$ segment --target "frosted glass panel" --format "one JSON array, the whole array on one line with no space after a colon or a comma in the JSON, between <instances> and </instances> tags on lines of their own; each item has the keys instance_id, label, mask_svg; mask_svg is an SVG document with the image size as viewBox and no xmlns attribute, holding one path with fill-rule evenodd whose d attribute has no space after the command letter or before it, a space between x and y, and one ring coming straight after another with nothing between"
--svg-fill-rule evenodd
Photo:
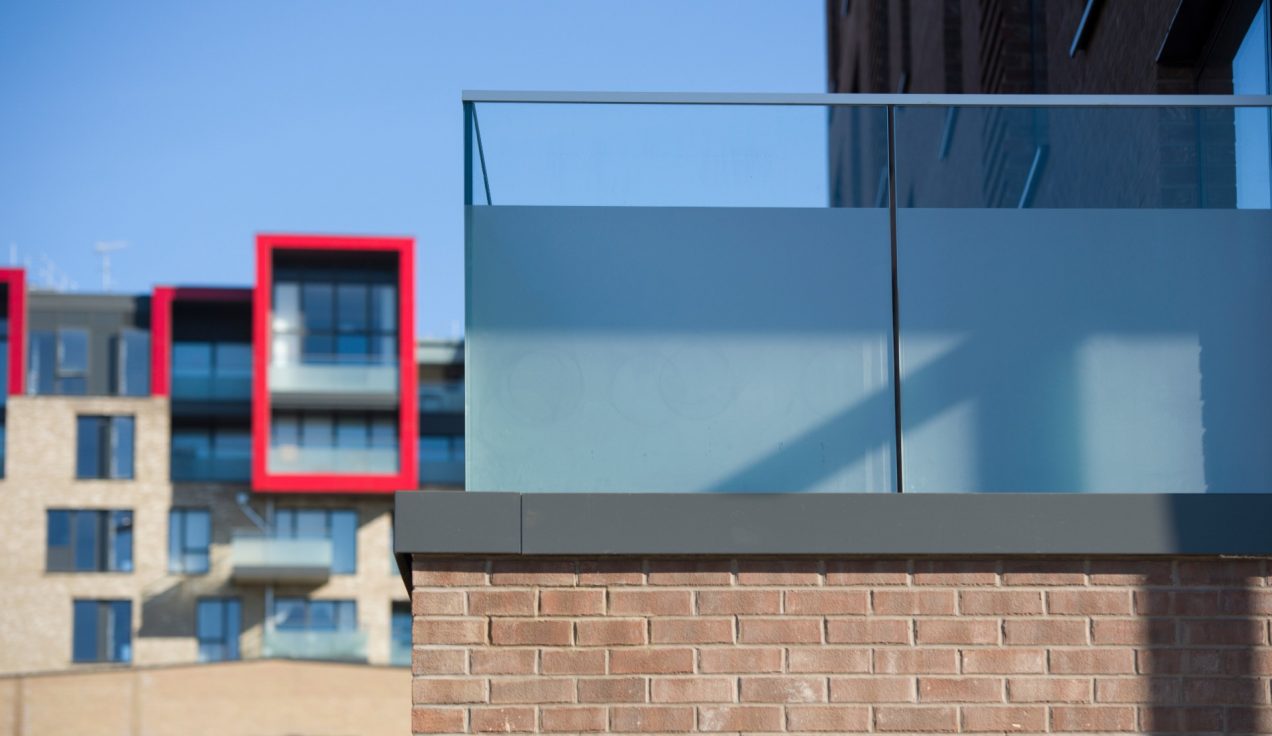
<instances>
[{"instance_id":1,"label":"frosted glass panel","mask_svg":"<svg viewBox=\"0 0 1272 736\"><path fill-rule=\"evenodd\" d=\"M1266 336L1272 317L1272 213L1265 211L1158 209L903 209L897 211L899 264L904 490L926 492L1017 491L1158 492L1267 492L1272 484L1272 344Z\"/></svg>"},{"instance_id":2,"label":"frosted glass panel","mask_svg":"<svg viewBox=\"0 0 1272 736\"><path fill-rule=\"evenodd\" d=\"M891 353L890 241L887 210L616 207L496 207L468 208L468 489L478 491L565 492L660 492L895 491L894 428Z\"/></svg>"}]
</instances>

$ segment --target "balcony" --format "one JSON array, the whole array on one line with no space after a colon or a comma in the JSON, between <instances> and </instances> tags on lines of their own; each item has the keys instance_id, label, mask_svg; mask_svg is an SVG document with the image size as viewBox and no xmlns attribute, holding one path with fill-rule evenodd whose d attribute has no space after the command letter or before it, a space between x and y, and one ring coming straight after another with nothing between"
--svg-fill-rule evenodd
<instances>
[{"instance_id":1,"label":"balcony","mask_svg":"<svg viewBox=\"0 0 1272 736\"><path fill-rule=\"evenodd\" d=\"M250 457L213 457L174 452L171 458L171 477L174 482L245 483L250 480Z\"/></svg>"},{"instance_id":2,"label":"balcony","mask_svg":"<svg viewBox=\"0 0 1272 736\"><path fill-rule=\"evenodd\" d=\"M268 379L272 405L277 408L340 408L345 407L368 408L393 408L397 406L398 390L398 367L394 364L291 363L270 365Z\"/></svg>"},{"instance_id":3,"label":"balcony","mask_svg":"<svg viewBox=\"0 0 1272 736\"><path fill-rule=\"evenodd\" d=\"M227 376L217 376L205 374L174 374L172 378L172 399L188 401L224 401L245 402L251 400L251 375Z\"/></svg>"},{"instance_id":4,"label":"balcony","mask_svg":"<svg viewBox=\"0 0 1272 736\"><path fill-rule=\"evenodd\" d=\"M299 446L276 446L270 448L268 459L270 472L286 474L332 473L341 474L374 474L379 475L396 473L398 469L398 449L393 447L371 448L307 447Z\"/></svg>"},{"instance_id":5,"label":"balcony","mask_svg":"<svg viewBox=\"0 0 1272 736\"><path fill-rule=\"evenodd\" d=\"M263 632L261 654L262 658L363 662L367 659L367 636L364 631L276 630L267 629Z\"/></svg>"},{"instance_id":6,"label":"balcony","mask_svg":"<svg viewBox=\"0 0 1272 736\"><path fill-rule=\"evenodd\" d=\"M467 100L468 487L517 492L747 492L914 493L969 492L1194 493L1272 491L1272 343L1260 338L1272 322L1272 218L1268 98L1176 97L1090 98L824 95L761 97L610 96L525 99L492 93Z\"/></svg>"},{"instance_id":7,"label":"balcony","mask_svg":"<svg viewBox=\"0 0 1272 736\"><path fill-rule=\"evenodd\" d=\"M421 459L419 464L420 468L420 482L422 486L436 486L463 487L465 467L463 460L431 461Z\"/></svg>"},{"instance_id":8,"label":"balcony","mask_svg":"<svg viewBox=\"0 0 1272 736\"><path fill-rule=\"evenodd\" d=\"M326 581L331 574L333 559L333 544L330 539L318 538L280 538L254 534L235 534L231 541L232 579L237 583L284 584L319 584Z\"/></svg>"}]
</instances>

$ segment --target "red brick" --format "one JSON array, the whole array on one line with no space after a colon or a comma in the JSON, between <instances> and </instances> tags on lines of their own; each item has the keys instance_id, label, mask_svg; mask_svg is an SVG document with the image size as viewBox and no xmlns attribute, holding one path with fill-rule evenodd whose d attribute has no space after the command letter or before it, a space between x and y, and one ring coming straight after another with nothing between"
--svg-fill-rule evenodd
<instances>
[{"instance_id":1,"label":"red brick","mask_svg":"<svg viewBox=\"0 0 1272 736\"><path fill-rule=\"evenodd\" d=\"M1046 593L1048 611L1052 614L1067 615L1129 615L1132 611L1132 599L1129 591L1065 590L1055 590Z\"/></svg>"},{"instance_id":2,"label":"red brick","mask_svg":"<svg viewBox=\"0 0 1272 736\"><path fill-rule=\"evenodd\" d=\"M998 591L972 591L960 591L959 604L961 613L965 615L1026 615L1043 613L1043 601L1041 592L1020 590Z\"/></svg>"},{"instance_id":3,"label":"red brick","mask_svg":"<svg viewBox=\"0 0 1272 736\"><path fill-rule=\"evenodd\" d=\"M1206 561L1179 561L1178 570L1180 583L1185 586L1261 586L1265 584L1265 574L1263 560L1246 560L1227 559Z\"/></svg>"},{"instance_id":4,"label":"red brick","mask_svg":"<svg viewBox=\"0 0 1272 736\"><path fill-rule=\"evenodd\" d=\"M571 621L555 620L492 619L491 624L491 640L494 645L530 645L559 646L570 645L573 640L573 627Z\"/></svg>"},{"instance_id":5,"label":"red brick","mask_svg":"<svg viewBox=\"0 0 1272 736\"><path fill-rule=\"evenodd\" d=\"M1265 620L1230 619L1226 620L1186 620L1181 622L1180 631L1182 643L1193 645L1247 645L1267 643L1267 624Z\"/></svg>"},{"instance_id":6,"label":"red brick","mask_svg":"<svg viewBox=\"0 0 1272 736\"><path fill-rule=\"evenodd\" d=\"M741 618L739 622L739 641L743 643L822 643L822 619L772 618Z\"/></svg>"},{"instance_id":7,"label":"red brick","mask_svg":"<svg viewBox=\"0 0 1272 736\"><path fill-rule=\"evenodd\" d=\"M863 706L822 706L792 705L787 708L787 729L791 731L812 732L864 732L869 729L870 721L869 707Z\"/></svg>"},{"instance_id":8,"label":"red brick","mask_svg":"<svg viewBox=\"0 0 1272 736\"><path fill-rule=\"evenodd\" d=\"M1269 702L1268 684L1266 680L1236 677L1230 678L1207 678L1187 678L1182 681L1182 696L1176 701L1196 705L1263 705Z\"/></svg>"},{"instance_id":9,"label":"red brick","mask_svg":"<svg viewBox=\"0 0 1272 736\"><path fill-rule=\"evenodd\" d=\"M957 730L958 726L957 708L942 706L880 706L875 707L875 727L877 731L888 732L949 732Z\"/></svg>"},{"instance_id":10,"label":"red brick","mask_svg":"<svg viewBox=\"0 0 1272 736\"><path fill-rule=\"evenodd\" d=\"M997 581L997 562L976 560L919 560L914 563L913 579L914 585L965 586L994 585Z\"/></svg>"},{"instance_id":11,"label":"red brick","mask_svg":"<svg viewBox=\"0 0 1272 736\"><path fill-rule=\"evenodd\" d=\"M550 616L558 615L577 616L602 615L605 611L605 591L598 589L589 589L585 590L541 590L539 596L539 611L541 615Z\"/></svg>"},{"instance_id":12,"label":"red brick","mask_svg":"<svg viewBox=\"0 0 1272 736\"><path fill-rule=\"evenodd\" d=\"M874 660L874 669L875 673L900 674L949 674L956 673L958 669L958 651L951 649L878 649L873 652Z\"/></svg>"},{"instance_id":13,"label":"red brick","mask_svg":"<svg viewBox=\"0 0 1272 736\"><path fill-rule=\"evenodd\" d=\"M1010 678L1007 682L1008 700L1012 702L1077 703L1092 703L1092 683L1090 679L1068 678Z\"/></svg>"},{"instance_id":14,"label":"red brick","mask_svg":"<svg viewBox=\"0 0 1272 736\"><path fill-rule=\"evenodd\" d=\"M483 586L487 583L486 560L475 560L416 557L412 562L413 570L412 577L413 587L428 587Z\"/></svg>"},{"instance_id":15,"label":"red brick","mask_svg":"<svg viewBox=\"0 0 1272 736\"><path fill-rule=\"evenodd\" d=\"M1265 616L1272 615L1272 592L1239 589L1237 590L1225 590L1219 591L1219 612L1225 615L1246 616Z\"/></svg>"},{"instance_id":16,"label":"red brick","mask_svg":"<svg viewBox=\"0 0 1272 736\"><path fill-rule=\"evenodd\" d=\"M947 702L952 703L1001 702L1003 700L1004 680L996 678L941 677L937 678L923 677L918 679L918 694L920 702L929 703Z\"/></svg>"},{"instance_id":17,"label":"red brick","mask_svg":"<svg viewBox=\"0 0 1272 736\"><path fill-rule=\"evenodd\" d=\"M471 654L471 669L473 674L534 674L536 665L537 653L535 649L474 649Z\"/></svg>"},{"instance_id":18,"label":"red brick","mask_svg":"<svg viewBox=\"0 0 1272 736\"><path fill-rule=\"evenodd\" d=\"M1000 733L1023 732L1038 732L1046 729L1047 711L1046 706L998 706L974 705L962 707L962 731L967 732L993 732Z\"/></svg>"},{"instance_id":19,"label":"red brick","mask_svg":"<svg viewBox=\"0 0 1272 736\"><path fill-rule=\"evenodd\" d=\"M827 698L825 677L775 676L747 676L740 679L740 701L745 702L825 702Z\"/></svg>"},{"instance_id":20,"label":"red brick","mask_svg":"<svg viewBox=\"0 0 1272 736\"><path fill-rule=\"evenodd\" d=\"M1135 708L1130 706L1084 706L1058 705L1052 707L1052 731L1088 732L1102 732L1119 731L1128 732L1136 730Z\"/></svg>"},{"instance_id":21,"label":"red brick","mask_svg":"<svg viewBox=\"0 0 1272 736\"><path fill-rule=\"evenodd\" d=\"M748 615L781 613L781 591L773 590L713 590L697 592L698 611L702 614L733 614Z\"/></svg>"},{"instance_id":22,"label":"red brick","mask_svg":"<svg viewBox=\"0 0 1272 736\"><path fill-rule=\"evenodd\" d=\"M1097 678L1095 682L1095 702L1100 703L1180 703L1180 681L1175 678L1153 678L1136 676L1121 678Z\"/></svg>"},{"instance_id":23,"label":"red brick","mask_svg":"<svg viewBox=\"0 0 1272 736\"><path fill-rule=\"evenodd\" d=\"M504 707L502 708L476 708L471 711L471 719L472 731L482 733L519 732L533 732L535 728L535 711L533 707Z\"/></svg>"},{"instance_id":24,"label":"red brick","mask_svg":"<svg viewBox=\"0 0 1272 736\"><path fill-rule=\"evenodd\" d=\"M916 642L920 644L965 644L969 645L986 644L997 644L999 640L999 622L994 619L918 619L916 623Z\"/></svg>"},{"instance_id":25,"label":"red brick","mask_svg":"<svg viewBox=\"0 0 1272 736\"><path fill-rule=\"evenodd\" d=\"M470 613L477 616L533 616L535 611L535 593L531 590L485 590L468 592L468 605Z\"/></svg>"},{"instance_id":26,"label":"red brick","mask_svg":"<svg viewBox=\"0 0 1272 736\"><path fill-rule=\"evenodd\" d=\"M414 643L418 645L435 644L482 644L486 642L486 619L471 619L423 618L413 619L412 634Z\"/></svg>"},{"instance_id":27,"label":"red brick","mask_svg":"<svg viewBox=\"0 0 1272 736\"><path fill-rule=\"evenodd\" d=\"M655 585L693 586L700 585L729 585L732 581L732 560L696 559L686 560L654 560L649 563L648 584Z\"/></svg>"},{"instance_id":28,"label":"red brick","mask_svg":"<svg viewBox=\"0 0 1272 736\"><path fill-rule=\"evenodd\" d=\"M691 615L693 611L693 593L688 591L613 590L609 592L609 611L611 615Z\"/></svg>"},{"instance_id":29,"label":"red brick","mask_svg":"<svg viewBox=\"0 0 1272 736\"><path fill-rule=\"evenodd\" d=\"M823 647L802 647L788 649L788 671L792 673L829 673L838 674L870 672L871 651L867 649Z\"/></svg>"},{"instance_id":30,"label":"red brick","mask_svg":"<svg viewBox=\"0 0 1272 736\"><path fill-rule=\"evenodd\" d=\"M490 581L494 585L542 586L572 586L576 583L575 564L570 560L510 559L494 560Z\"/></svg>"},{"instance_id":31,"label":"red brick","mask_svg":"<svg viewBox=\"0 0 1272 736\"><path fill-rule=\"evenodd\" d=\"M1176 591L1171 592L1169 597L1170 613L1187 616L1215 616L1221 613L1221 595L1232 591L1213 589L1209 590L1198 590Z\"/></svg>"},{"instance_id":32,"label":"red brick","mask_svg":"<svg viewBox=\"0 0 1272 736\"><path fill-rule=\"evenodd\" d=\"M915 702L915 686L913 677L893 677L872 675L867 677L831 677L830 682L830 702L858 703Z\"/></svg>"},{"instance_id":33,"label":"red brick","mask_svg":"<svg viewBox=\"0 0 1272 736\"><path fill-rule=\"evenodd\" d=\"M651 683L651 701L657 703L709 703L734 701L735 687L733 678L723 677L668 677L654 679Z\"/></svg>"},{"instance_id":34,"label":"red brick","mask_svg":"<svg viewBox=\"0 0 1272 736\"><path fill-rule=\"evenodd\" d=\"M783 722L783 707L775 705L728 705L724 706L703 706L698 708L698 730L702 732L744 732L765 731L771 732L781 730Z\"/></svg>"},{"instance_id":35,"label":"red brick","mask_svg":"<svg viewBox=\"0 0 1272 736\"><path fill-rule=\"evenodd\" d=\"M658 674L693 673L694 651L688 648L657 648L655 649L626 649L610 650L610 673L615 674Z\"/></svg>"},{"instance_id":36,"label":"red brick","mask_svg":"<svg viewBox=\"0 0 1272 736\"><path fill-rule=\"evenodd\" d=\"M1129 674L1134 672L1135 657L1132 649L1083 649L1081 650L1051 650L1049 659L1051 672L1058 674Z\"/></svg>"},{"instance_id":37,"label":"red brick","mask_svg":"<svg viewBox=\"0 0 1272 736\"><path fill-rule=\"evenodd\" d=\"M1176 645L1175 621L1171 619L1157 619L1131 618L1129 619L1093 619L1091 632L1092 643L1096 645L1135 645L1159 647Z\"/></svg>"},{"instance_id":38,"label":"red brick","mask_svg":"<svg viewBox=\"0 0 1272 736\"><path fill-rule=\"evenodd\" d=\"M465 611L465 596L464 591L423 589L416 588L413 592L411 598L413 615L463 615Z\"/></svg>"},{"instance_id":39,"label":"red brick","mask_svg":"<svg viewBox=\"0 0 1272 736\"><path fill-rule=\"evenodd\" d=\"M578 563L578 586L640 585L644 583L643 561L635 558L622 558L602 560L583 560Z\"/></svg>"},{"instance_id":40,"label":"red brick","mask_svg":"<svg viewBox=\"0 0 1272 736\"><path fill-rule=\"evenodd\" d=\"M905 585L908 581L907 562L903 560L833 560L826 563L826 585Z\"/></svg>"},{"instance_id":41,"label":"red brick","mask_svg":"<svg viewBox=\"0 0 1272 736\"><path fill-rule=\"evenodd\" d=\"M605 618L605 619L583 620L576 622L577 643L581 646L614 645L639 645L647 643L647 624L645 619L627 619Z\"/></svg>"},{"instance_id":42,"label":"red brick","mask_svg":"<svg viewBox=\"0 0 1272 736\"><path fill-rule=\"evenodd\" d=\"M1004 562L1002 577L1005 586L1058 586L1081 585L1086 582L1085 565L1084 561L1056 560L1009 560Z\"/></svg>"},{"instance_id":43,"label":"red brick","mask_svg":"<svg viewBox=\"0 0 1272 736\"><path fill-rule=\"evenodd\" d=\"M1228 709L1228 733L1242 733L1263 734L1272 733L1272 708L1237 707Z\"/></svg>"},{"instance_id":44,"label":"red brick","mask_svg":"<svg viewBox=\"0 0 1272 736\"><path fill-rule=\"evenodd\" d=\"M414 649L412 653L412 673L416 675L433 674L437 675L452 674L464 674L467 660L467 649L430 649Z\"/></svg>"},{"instance_id":45,"label":"red brick","mask_svg":"<svg viewBox=\"0 0 1272 736\"><path fill-rule=\"evenodd\" d=\"M623 677L621 678L580 678L577 682L578 701L586 703L633 703L646 702L647 679L639 677Z\"/></svg>"},{"instance_id":46,"label":"red brick","mask_svg":"<svg viewBox=\"0 0 1272 736\"><path fill-rule=\"evenodd\" d=\"M1062 619L1008 619L1003 623L1004 643L1008 645L1085 645L1088 641L1088 628L1086 620Z\"/></svg>"},{"instance_id":47,"label":"red brick","mask_svg":"<svg viewBox=\"0 0 1272 736\"><path fill-rule=\"evenodd\" d=\"M693 730L694 720L694 709L690 706L619 706L610 708L610 729L615 732L687 732Z\"/></svg>"},{"instance_id":48,"label":"red brick","mask_svg":"<svg viewBox=\"0 0 1272 736\"><path fill-rule=\"evenodd\" d=\"M1138 590L1133 592L1133 603L1135 613L1141 615L1162 615L1172 613L1174 608L1173 597L1171 593L1165 591L1149 590Z\"/></svg>"},{"instance_id":49,"label":"red brick","mask_svg":"<svg viewBox=\"0 0 1272 736\"><path fill-rule=\"evenodd\" d=\"M891 619L857 618L855 619L830 619L827 623L827 639L828 643L887 644L910 644L910 619Z\"/></svg>"},{"instance_id":50,"label":"red brick","mask_svg":"<svg viewBox=\"0 0 1272 736\"><path fill-rule=\"evenodd\" d=\"M789 614L865 615L869 609L869 596L866 590L788 590L785 594L785 610Z\"/></svg>"},{"instance_id":51,"label":"red brick","mask_svg":"<svg viewBox=\"0 0 1272 736\"><path fill-rule=\"evenodd\" d=\"M733 625L735 621L730 617L697 617L693 618L653 618L650 623L651 642L656 644L677 643L732 643L734 639Z\"/></svg>"},{"instance_id":52,"label":"red brick","mask_svg":"<svg viewBox=\"0 0 1272 736\"><path fill-rule=\"evenodd\" d=\"M486 681L477 679L414 678L412 682L412 696L414 704L442 704L481 703L486 701Z\"/></svg>"},{"instance_id":53,"label":"red brick","mask_svg":"<svg viewBox=\"0 0 1272 736\"><path fill-rule=\"evenodd\" d=\"M542 655L542 673L548 675L562 674L606 674L606 653L602 650L543 650Z\"/></svg>"},{"instance_id":54,"label":"red brick","mask_svg":"<svg viewBox=\"0 0 1272 736\"><path fill-rule=\"evenodd\" d=\"M1136 587L1170 585L1173 578L1173 564L1167 561L1142 561L1099 560L1090 562L1089 578L1091 585L1099 585Z\"/></svg>"},{"instance_id":55,"label":"red brick","mask_svg":"<svg viewBox=\"0 0 1272 736\"><path fill-rule=\"evenodd\" d=\"M597 706L585 706L581 707L544 707L541 711L542 732L563 732L568 733L597 732L606 731L608 719L608 712L606 708Z\"/></svg>"},{"instance_id":56,"label":"red brick","mask_svg":"<svg viewBox=\"0 0 1272 736\"><path fill-rule=\"evenodd\" d=\"M779 586L818 585L821 581L821 561L812 559L791 559L789 560L746 560L739 563L738 580L739 585L770 585Z\"/></svg>"},{"instance_id":57,"label":"red brick","mask_svg":"<svg viewBox=\"0 0 1272 736\"><path fill-rule=\"evenodd\" d=\"M464 719L465 711L461 708L441 708L429 706L412 708L411 725L412 733L456 733L465 731Z\"/></svg>"},{"instance_id":58,"label":"red brick","mask_svg":"<svg viewBox=\"0 0 1272 736\"><path fill-rule=\"evenodd\" d=\"M741 673L764 672L781 672L782 650L777 648L751 648L729 647L703 649L698 652L700 671L706 673Z\"/></svg>"},{"instance_id":59,"label":"red brick","mask_svg":"<svg viewBox=\"0 0 1272 736\"><path fill-rule=\"evenodd\" d=\"M1042 673L1046 671L1046 651L1041 649L1006 648L1008 649L984 649L968 650L963 652L963 672L970 674Z\"/></svg>"},{"instance_id":60,"label":"red brick","mask_svg":"<svg viewBox=\"0 0 1272 736\"><path fill-rule=\"evenodd\" d=\"M956 609L956 595L954 591L925 590L921 591L897 590L877 590L872 593L873 612L882 615L953 615Z\"/></svg>"},{"instance_id":61,"label":"red brick","mask_svg":"<svg viewBox=\"0 0 1272 736\"><path fill-rule=\"evenodd\" d=\"M567 678L547 678L541 677L510 679L495 678L490 681L490 703L520 703L531 704L573 702L575 698L575 681Z\"/></svg>"},{"instance_id":62,"label":"red brick","mask_svg":"<svg viewBox=\"0 0 1272 736\"><path fill-rule=\"evenodd\" d=\"M1224 728L1224 709L1217 708L1180 707L1162 704L1149 705L1138 708L1140 729L1142 733L1180 733L1193 734L1207 732L1222 732Z\"/></svg>"}]
</instances>

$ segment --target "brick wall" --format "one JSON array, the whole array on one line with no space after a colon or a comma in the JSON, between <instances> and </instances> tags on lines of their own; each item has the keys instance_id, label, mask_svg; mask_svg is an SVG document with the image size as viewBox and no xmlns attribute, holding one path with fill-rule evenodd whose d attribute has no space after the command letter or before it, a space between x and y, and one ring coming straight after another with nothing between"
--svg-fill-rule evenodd
<instances>
[{"instance_id":1,"label":"brick wall","mask_svg":"<svg viewBox=\"0 0 1272 736\"><path fill-rule=\"evenodd\" d=\"M585 560L416 556L414 563L413 731L417 733L556 732L894 733L899 732L1074 733L1107 732L1272 733L1269 569L1264 560L1232 559L1077 560L635 559Z\"/></svg>"}]
</instances>

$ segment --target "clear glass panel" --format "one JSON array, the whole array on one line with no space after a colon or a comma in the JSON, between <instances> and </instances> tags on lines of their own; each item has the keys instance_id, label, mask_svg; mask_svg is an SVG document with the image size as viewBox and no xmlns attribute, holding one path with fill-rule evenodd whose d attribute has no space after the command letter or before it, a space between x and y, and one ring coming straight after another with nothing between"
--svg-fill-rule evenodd
<instances>
[{"instance_id":1,"label":"clear glass panel","mask_svg":"<svg viewBox=\"0 0 1272 736\"><path fill-rule=\"evenodd\" d=\"M277 597L275 601L274 624L276 628L284 630L303 630L307 627L306 600L298 597Z\"/></svg>"},{"instance_id":2,"label":"clear glass panel","mask_svg":"<svg viewBox=\"0 0 1272 736\"><path fill-rule=\"evenodd\" d=\"M56 373L56 341L52 332L44 331L30 331L28 345L28 393L36 395L47 395L53 393Z\"/></svg>"},{"instance_id":3,"label":"clear glass panel","mask_svg":"<svg viewBox=\"0 0 1272 736\"><path fill-rule=\"evenodd\" d=\"M336 294L336 329L341 332L362 332L368 328L369 322L368 285L362 284L338 284Z\"/></svg>"},{"instance_id":4,"label":"clear glass panel","mask_svg":"<svg viewBox=\"0 0 1272 736\"><path fill-rule=\"evenodd\" d=\"M352 600L340 600L335 602L335 612L337 629L341 631L351 631L357 629L356 612L356 602Z\"/></svg>"},{"instance_id":5,"label":"clear glass panel","mask_svg":"<svg viewBox=\"0 0 1272 736\"><path fill-rule=\"evenodd\" d=\"M59 376L83 375L87 373L88 367L88 333L86 329L72 328L62 328L57 331L58 370Z\"/></svg>"},{"instance_id":6,"label":"clear glass panel","mask_svg":"<svg viewBox=\"0 0 1272 736\"><path fill-rule=\"evenodd\" d=\"M275 284L273 299L273 317L272 332L295 332L301 328L301 315L300 284L280 281Z\"/></svg>"},{"instance_id":7,"label":"clear glass panel","mask_svg":"<svg viewBox=\"0 0 1272 736\"><path fill-rule=\"evenodd\" d=\"M308 630L328 631L336 629L336 617L335 602L323 600L309 601L308 610Z\"/></svg>"},{"instance_id":8,"label":"clear glass panel","mask_svg":"<svg viewBox=\"0 0 1272 736\"><path fill-rule=\"evenodd\" d=\"M371 330L379 332L392 333L396 331L397 319L397 310L396 287L389 285L373 285L371 289Z\"/></svg>"},{"instance_id":9,"label":"clear glass panel","mask_svg":"<svg viewBox=\"0 0 1272 736\"><path fill-rule=\"evenodd\" d=\"M356 511L348 510L339 510L331 512L331 538L333 542L333 557L332 572L339 574L354 574L356 570L356 555L357 515Z\"/></svg>"},{"instance_id":10,"label":"clear glass panel","mask_svg":"<svg viewBox=\"0 0 1272 736\"><path fill-rule=\"evenodd\" d=\"M131 633L131 601L112 601L107 604L111 621L111 644L109 658L110 662L127 663L132 660Z\"/></svg>"},{"instance_id":11,"label":"clear glass panel","mask_svg":"<svg viewBox=\"0 0 1272 736\"><path fill-rule=\"evenodd\" d=\"M120 395L131 396L144 396L149 394L150 364L150 340L148 332L134 329L124 329L119 336L119 364L117 370L118 385L116 390Z\"/></svg>"},{"instance_id":12,"label":"clear glass panel","mask_svg":"<svg viewBox=\"0 0 1272 736\"><path fill-rule=\"evenodd\" d=\"M104 552L102 535L104 518L104 512L88 511L79 511L72 514L75 535L74 546L74 569L78 571L99 571L103 569L102 553Z\"/></svg>"},{"instance_id":13,"label":"clear glass panel","mask_svg":"<svg viewBox=\"0 0 1272 736\"><path fill-rule=\"evenodd\" d=\"M90 600L74 600L73 605L73 637L72 646L74 662L93 662L99 660L98 645L98 602Z\"/></svg>"},{"instance_id":14,"label":"clear glass panel","mask_svg":"<svg viewBox=\"0 0 1272 736\"><path fill-rule=\"evenodd\" d=\"M130 416L116 416L110 418L112 439L111 452L111 477L119 479L133 479L134 472L135 420Z\"/></svg>"},{"instance_id":15,"label":"clear glass panel","mask_svg":"<svg viewBox=\"0 0 1272 736\"><path fill-rule=\"evenodd\" d=\"M337 448L364 448L369 446L369 436L367 418L362 415L346 415L337 415L336 428L336 436L335 443Z\"/></svg>"},{"instance_id":16,"label":"clear glass panel","mask_svg":"<svg viewBox=\"0 0 1272 736\"><path fill-rule=\"evenodd\" d=\"M85 479L100 478L105 476L105 468L103 468L105 431L106 419L102 417L81 416L77 417L76 478Z\"/></svg>"},{"instance_id":17,"label":"clear glass panel","mask_svg":"<svg viewBox=\"0 0 1272 736\"><path fill-rule=\"evenodd\" d=\"M898 108L896 115L901 384L905 491L1238 492L1272 488L1272 387L1272 347L1254 339L1272 319L1266 288L1272 273L1272 212L1241 208L1240 148L1231 108L1114 108ZM952 115L958 121L951 135L945 128ZM1256 165L1266 182L1267 162Z\"/></svg>"},{"instance_id":18,"label":"clear glass panel","mask_svg":"<svg viewBox=\"0 0 1272 736\"><path fill-rule=\"evenodd\" d=\"M444 436L421 436L419 442L419 458L421 462L445 462L451 460L449 438Z\"/></svg>"},{"instance_id":19,"label":"clear glass panel","mask_svg":"<svg viewBox=\"0 0 1272 736\"><path fill-rule=\"evenodd\" d=\"M302 414L301 423L301 445L305 447L329 447L333 445L333 420L331 415L312 413Z\"/></svg>"},{"instance_id":20,"label":"clear glass panel","mask_svg":"<svg viewBox=\"0 0 1272 736\"><path fill-rule=\"evenodd\" d=\"M383 448L396 448L398 444L396 416L392 414L372 414L370 422L370 443L372 447Z\"/></svg>"},{"instance_id":21,"label":"clear glass panel","mask_svg":"<svg viewBox=\"0 0 1272 736\"><path fill-rule=\"evenodd\" d=\"M328 283L306 283L301 286L303 318L303 326L308 331L331 331L334 327L335 294L333 285Z\"/></svg>"},{"instance_id":22,"label":"clear glass panel","mask_svg":"<svg viewBox=\"0 0 1272 736\"><path fill-rule=\"evenodd\" d=\"M178 509L171 509L169 513L168 536L168 572L178 573L183 571L184 560L182 554L184 547L184 535L183 512Z\"/></svg>"},{"instance_id":23,"label":"clear glass panel","mask_svg":"<svg viewBox=\"0 0 1272 736\"><path fill-rule=\"evenodd\" d=\"M110 515L110 522L113 534L110 570L130 573L133 569L133 513L129 511L112 511Z\"/></svg>"},{"instance_id":24,"label":"clear glass panel","mask_svg":"<svg viewBox=\"0 0 1272 736\"><path fill-rule=\"evenodd\" d=\"M328 521L328 512L323 510L309 509L295 510L295 536L303 538L327 538L331 535Z\"/></svg>"}]
</instances>

